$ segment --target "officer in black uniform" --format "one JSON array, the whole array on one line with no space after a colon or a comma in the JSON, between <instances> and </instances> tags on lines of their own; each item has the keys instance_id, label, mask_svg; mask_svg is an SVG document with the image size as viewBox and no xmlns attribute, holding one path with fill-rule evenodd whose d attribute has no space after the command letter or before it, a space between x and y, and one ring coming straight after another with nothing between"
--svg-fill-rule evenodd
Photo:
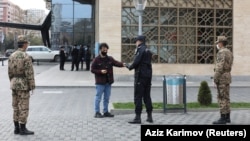
<instances>
[{"instance_id":1,"label":"officer in black uniform","mask_svg":"<svg viewBox=\"0 0 250 141\"><path fill-rule=\"evenodd\" d=\"M64 68L65 60L66 62L66 57L63 45L60 49L59 55L60 57L60 70L65 70Z\"/></svg>"},{"instance_id":2,"label":"officer in black uniform","mask_svg":"<svg viewBox=\"0 0 250 141\"><path fill-rule=\"evenodd\" d=\"M129 121L129 123L134 124L140 124L141 122L142 103L142 99L143 100L146 107L147 116L147 120L145 121L152 123L153 121L152 114L152 110L153 110L150 92L151 90L152 70L152 63L151 65L152 54L145 44L145 36L144 36L139 35L136 39L136 45L137 49L135 53L135 57L133 63L130 65L127 64L127 68L130 70L135 69L134 78L134 96L135 112L136 116L133 120Z\"/></svg>"}]
</instances>

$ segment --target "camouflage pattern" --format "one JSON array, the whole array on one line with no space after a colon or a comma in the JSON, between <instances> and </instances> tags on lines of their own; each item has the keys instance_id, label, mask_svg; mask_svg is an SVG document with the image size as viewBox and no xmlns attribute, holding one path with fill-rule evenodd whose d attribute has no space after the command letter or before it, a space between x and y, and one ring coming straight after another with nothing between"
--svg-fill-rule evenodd
<instances>
[{"instance_id":1,"label":"camouflage pattern","mask_svg":"<svg viewBox=\"0 0 250 141\"><path fill-rule=\"evenodd\" d=\"M217 90L218 94L217 93L217 98L220 108L220 112L221 114L225 114L230 113L230 84L232 80L231 79L231 71L234 57L233 56L232 52L228 49L224 47L220 48L217 54L217 58L215 68L214 78L214 82L217 86Z\"/></svg>"},{"instance_id":2,"label":"camouflage pattern","mask_svg":"<svg viewBox=\"0 0 250 141\"><path fill-rule=\"evenodd\" d=\"M229 84L220 84L217 86L218 92L217 97L218 103L220 107L220 112L221 114L225 114L230 113L230 88Z\"/></svg>"},{"instance_id":3,"label":"camouflage pattern","mask_svg":"<svg viewBox=\"0 0 250 141\"><path fill-rule=\"evenodd\" d=\"M231 82L231 72L233 61L233 55L229 49L223 47L223 48L220 49L217 54L217 58L215 68L214 78L214 82L217 84L230 84Z\"/></svg>"},{"instance_id":4,"label":"camouflage pattern","mask_svg":"<svg viewBox=\"0 0 250 141\"><path fill-rule=\"evenodd\" d=\"M8 72L10 83L10 88L13 90L31 90L35 89L35 86L34 73L32 61L28 54L21 48L20 48L12 54L11 55L8 60Z\"/></svg>"},{"instance_id":5,"label":"camouflage pattern","mask_svg":"<svg viewBox=\"0 0 250 141\"><path fill-rule=\"evenodd\" d=\"M21 44L28 43L29 43L27 39L24 35L19 35L18 38L18 44L23 45Z\"/></svg>"},{"instance_id":6,"label":"camouflage pattern","mask_svg":"<svg viewBox=\"0 0 250 141\"><path fill-rule=\"evenodd\" d=\"M218 36L217 39L216 43L215 41L216 44L220 42L227 41L227 38L224 36Z\"/></svg>"},{"instance_id":7,"label":"camouflage pattern","mask_svg":"<svg viewBox=\"0 0 250 141\"><path fill-rule=\"evenodd\" d=\"M12 106L14 111L13 114L13 120L15 121L19 121L19 123L24 124L26 124L29 113L29 100L30 96L29 91L25 90L12 90Z\"/></svg>"}]
</instances>

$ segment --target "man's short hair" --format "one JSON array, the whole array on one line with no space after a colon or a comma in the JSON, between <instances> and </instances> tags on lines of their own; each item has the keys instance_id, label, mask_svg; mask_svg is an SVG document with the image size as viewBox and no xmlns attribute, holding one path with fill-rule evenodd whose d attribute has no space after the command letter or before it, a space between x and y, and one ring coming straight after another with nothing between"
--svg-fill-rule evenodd
<instances>
[{"instance_id":1,"label":"man's short hair","mask_svg":"<svg viewBox=\"0 0 250 141\"><path fill-rule=\"evenodd\" d=\"M99 49L103 48L101 47L107 47L105 48L109 49L109 47L107 43L102 43L99 45Z\"/></svg>"}]
</instances>

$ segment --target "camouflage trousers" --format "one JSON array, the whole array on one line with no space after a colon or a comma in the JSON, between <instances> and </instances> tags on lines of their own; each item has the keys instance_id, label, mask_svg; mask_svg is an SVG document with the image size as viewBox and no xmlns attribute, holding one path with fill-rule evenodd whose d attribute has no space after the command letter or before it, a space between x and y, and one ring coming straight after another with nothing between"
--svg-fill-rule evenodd
<instances>
[{"instance_id":1,"label":"camouflage trousers","mask_svg":"<svg viewBox=\"0 0 250 141\"><path fill-rule=\"evenodd\" d=\"M13 120L15 121L19 121L19 123L24 124L26 124L29 113L29 100L30 96L29 91L25 90L12 90L12 99L13 115Z\"/></svg>"},{"instance_id":2,"label":"camouflage trousers","mask_svg":"<svg viewBox=\"0 0 250 141\"><path fill-rule=\"evenodd\" d=\"M230 85L228 84L221 84L217 86L217 93L218 91L217 97L218 103L220 107L220 112L221 114L225 114L230 113Z\"/></svg>"}]
</instances>

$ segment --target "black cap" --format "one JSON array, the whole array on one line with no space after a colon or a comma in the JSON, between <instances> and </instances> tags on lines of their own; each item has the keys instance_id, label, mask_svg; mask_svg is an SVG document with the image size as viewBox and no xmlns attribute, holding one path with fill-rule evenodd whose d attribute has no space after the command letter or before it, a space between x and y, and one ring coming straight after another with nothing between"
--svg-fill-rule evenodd
<instances>
[{"instance_id":1,"label":"black cap","mask_svg":"<svg viewBox=\"0 0 250 141\"><path fill-rule=\"evenodd\" d=\"M135 38L135 42L139 40L142 42L145 42L146 37L142 35L140 35Z\"/></svg>"}]
</instances>

